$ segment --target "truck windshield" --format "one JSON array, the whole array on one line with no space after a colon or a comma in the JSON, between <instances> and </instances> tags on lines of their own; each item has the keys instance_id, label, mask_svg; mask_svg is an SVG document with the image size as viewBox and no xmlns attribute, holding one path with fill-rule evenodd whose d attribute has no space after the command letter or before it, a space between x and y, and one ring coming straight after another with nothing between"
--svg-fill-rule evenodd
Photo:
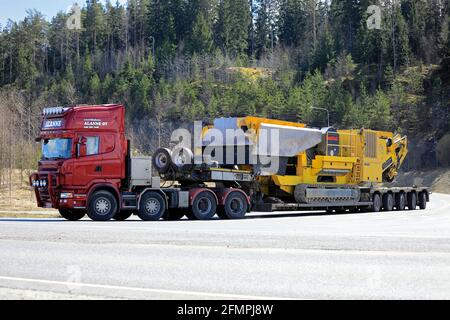
<instances>
[{"instance_id":1,"label":"truck windshield","mask_svg":"<svg viewBox=\"0 0 450 320\"><path fill-rule=\"evenodd\" d=\"M43 141L42 148L42 159L44 160L67 159L71 158L72 139L47 139Z\"/></svg>"}]
</instances>

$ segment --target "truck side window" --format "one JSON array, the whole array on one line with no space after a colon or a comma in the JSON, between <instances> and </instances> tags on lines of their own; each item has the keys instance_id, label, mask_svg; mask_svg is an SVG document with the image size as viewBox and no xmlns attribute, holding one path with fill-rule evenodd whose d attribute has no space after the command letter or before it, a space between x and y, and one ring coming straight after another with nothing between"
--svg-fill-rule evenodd
<instances>
[{"instance_id":1,"label":"truck side window","mask_svg":"<svg viewBox=\"0 0 450 320\"><path fill-rule=\"evenodd\" d=\"M94 155L98 155L99 153L99 144L100 140L99 137L87 137L86 148L86 155L89 156Z\"/></svg>"}]
</instances>

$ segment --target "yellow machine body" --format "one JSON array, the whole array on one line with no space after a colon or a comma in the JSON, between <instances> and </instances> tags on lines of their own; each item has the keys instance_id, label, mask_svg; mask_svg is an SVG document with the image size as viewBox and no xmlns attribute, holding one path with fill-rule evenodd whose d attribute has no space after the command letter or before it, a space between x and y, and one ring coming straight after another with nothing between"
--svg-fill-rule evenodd
<instances>
[{"instance_id":1,"label":"yellow machine body","mask_svg":"<svg viewBox=\"0 0 450 320\"><path fill-rule=\"evenodd\" d=\"M293 195L296 185L316 185L339 186L346 185L355 186L393 181L408 152L407 145L407 138L387 132L362 129L360 130L342 130L324 131L322 142L315 147L299 153L288 162L285 175L277 175L261 176L257 178L260 184L261 190L266 195L270 194L273 186L277 186L281 191ZM292 128L306 128L305 124L253 117L237 118L237 127L247 132L251 131L253 135L257 136L262 124L266 124ZM249 170L249 166L240 166L240 169Z\"/></svg>"}]
</instances>

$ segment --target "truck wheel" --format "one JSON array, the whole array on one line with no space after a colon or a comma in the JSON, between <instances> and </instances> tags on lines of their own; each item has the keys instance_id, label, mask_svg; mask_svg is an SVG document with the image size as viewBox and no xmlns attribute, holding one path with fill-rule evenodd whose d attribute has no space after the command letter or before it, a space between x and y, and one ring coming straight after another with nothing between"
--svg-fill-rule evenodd
<instances>
[{"instance_id":1,"label":"truck wheel","mask_svg":"<svg viewBox=\"0 0 450 320\"><path fill-rule=\"evenodd\" d=\"M131 211L119 211L114 217L113 219L117 221L124 221L131 217L133 214L133 212Z\"/></svg>"},{"instance_id":2,"label":"truck wheel","mask_svg":"<svg viewBox=\"0 0 450 320\"><path fill-rule=\"evenodd\" d=\"M163 220L170 221L176 221L180 220L186 215L186 211L183 209L170 209L162 216Z\"/></svg>"},{"instance_id":3,"label":"truck wheel","mask_svg":"<svg viewBox=\"0 0 450 320\"><path fill-rule=\"evenodd\" d=\"M172 163L171 156L171 152L169 149L163 148L159 148L155 153L152 160L154 168L160 173L166 173L170 167Z\"/></svg>"},{"instance_id":4,"label":"truck wheel","mask_svg":"<svg viewBox=\"0 0 450 320\"><path fill-rule=\"evenodd\" d=\"M216 213L217 209L217 202L213 194L209 192L205 191L198 194L195 199L192 205L192 213L195 220L209 220L213 218Z\"/></svg>"},{"instance_id":5,"label":"truck wheel","mask_svg":"<svg viewBox=\"0 0 450 320\"><path fill-rule=\"evenodd\" d=\"M426 194L425 192L421 192L420 194L419 192L419 206L421 210L425 210L427 206L427 199Z\"/></svg>"},{"instance_id":6,"label":"truck wheel","mask_svg":"<svg viewBox=\"0 0 450 320\"><path fill-rule=\"evenodd\" d=\"M78 210L59 209L59 212L61 216L65 219L69 221L78 221L82 219L86 214L86 212Z\"/></svg>"},{"instance_id":7,"label":"truck wheel","mask_svg":"<svg viewBox=\"0 0 450 320\"><path fill-rule=\"evenodd\" d=\"M373 197L373 202L372 211L375 212L380 212L382 208L382 200L380 194L376 193Z\"/></svg>"},{"instance_id":8,"label":"truck wheel","mask_svg":"<svg viewBox=\"0 0 450 320\"><path fill-rule=\"evenodd\" d=\"M147 192L142 198L140 203L140 207L138 215L143 221L158 221L162 218L166 211L166 202L162 195L158 193L154 192Z\"/></svg>"},{"instance_id":9,"label":"truck wheel","mask_svg":"<svg viewBox=\"0 0 450 320\"><path fill-rule=\"evenodd\" d=\"M404 193L399 193L397 194L396 195L395 202L395 206L397 211L404 211L406 206L406 198Z\"/></svg>"},{"instance_id":10,"label":"truck wheel","mask_svg":"<svg viewBox=\"0 0 450 320\"><path fill-rule=\"evenodd\" d=\"M242 193L238 192L231 192L228 196L225 202L224 206L220 206L218 209L218 216L223 219L240 219L244 218L248 210L248 202L246 198Z\"/></svg>"},{"instance_id":11,"label":"truck wheel","mask_svg":"<svg viewBox=\"0 0 450 320\"><path fill-rule=\"evenodd\" d=\"M183 147L176 149L172 151L171 158L173 163L179 170L183 171L192 169L194 161L194 155L193 153L190 149Z\"/></svg>"},{"instance_id":12,"label":"truck wheel","mask_svg":"<svg viewBox=\"0 0 450 320\"><path fill-rule=\"evenodd\" d=\"M118 210L117 200L110 192L106 191L98 191L93 194L89 201L87 213L90 219L94 221L108 221L112 219L116 214Z\"/></svg>"},{"instance_id":13,"label":"truck wheel","mask_svg":"<svg viewBox=\"0 0 450 320\"><path fill-rule=\"evenodd\" d=\"M393 211L394 205L394 198L392 194L388 193L383 196L383 210L387 212Z\"/></svg>"},{"instance_id":14,"label":"truck wheel","mask_svg":"<svg viewBox=\"0 0 450 320\"><path fill-rule=\"evenodd\" d=\"M412 210L416 210L417 204L417 198L416 193L412 192L408 194L408 200L407 198L408 205L408 209L412 211Z\"/></svg>"}]
</instances>

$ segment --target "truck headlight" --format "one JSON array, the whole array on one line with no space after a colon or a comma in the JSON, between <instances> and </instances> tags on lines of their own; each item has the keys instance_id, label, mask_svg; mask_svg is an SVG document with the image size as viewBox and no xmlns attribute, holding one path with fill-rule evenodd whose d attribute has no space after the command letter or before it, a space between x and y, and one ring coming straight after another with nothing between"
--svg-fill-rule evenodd
<instances>
[{"instance_id":1,"label":"truck headlight","mask_svg":"<svg viewBox=\"0 0 450 320\"><path fill-rule=\"evenodd\" d=\"M61 193L60 196L61 199L72 199L73 197L73 193Z\"/></svg>"}]
</instances>

